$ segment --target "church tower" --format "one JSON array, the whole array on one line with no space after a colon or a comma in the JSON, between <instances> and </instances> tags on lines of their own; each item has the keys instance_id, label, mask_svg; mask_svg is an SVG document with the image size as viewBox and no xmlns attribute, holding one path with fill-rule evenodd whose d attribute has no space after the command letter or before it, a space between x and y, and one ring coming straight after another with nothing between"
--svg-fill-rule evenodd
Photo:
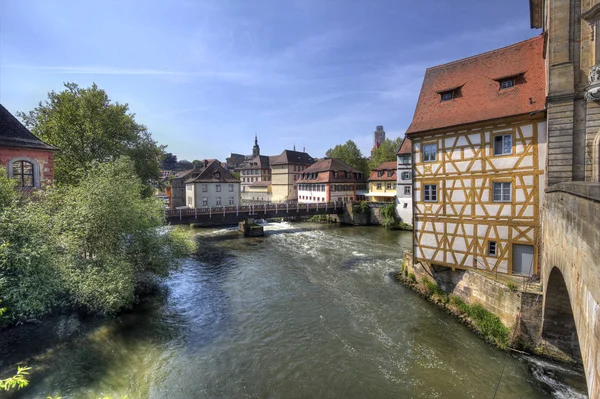
<instances>
[{"instance_id":1,"label":"church tower","mask_svg":"<svg viewBox=\"0 0 600 399\"><path fill-rule=\"evenodd\" d=\"M253 157L256 157L260 155L260 148L258 144L257 135L255 135L255 142L253 148L253 153L252 151Z\"/></svg>"}]
</instances>

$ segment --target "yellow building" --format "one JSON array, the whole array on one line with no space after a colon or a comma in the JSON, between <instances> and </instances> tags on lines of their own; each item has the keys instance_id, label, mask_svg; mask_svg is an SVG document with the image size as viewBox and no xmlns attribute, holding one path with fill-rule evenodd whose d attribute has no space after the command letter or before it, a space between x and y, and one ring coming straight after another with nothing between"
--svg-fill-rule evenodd
<instances>
[{"instance_id":1,"label":"yellow building","mask_svg":"<svg viewBox=\"0 0 600 399\"><path fill-rule=\"evenodd\" d=\"M368 187L369 191L366 195L370 202L395 202L396 197L397 179L397 165L395 161L383 163L371 171L368 181Z\"/></svg>"},{"instance_id":2,"label":"yellow building","mask_svg":"<svg viewBox=\"0 0 600 399\"><path fill-rule=\"evenodd\" d=\"M314 163L315 161L311 156L304 152L285 150L280 155L271 161L271 178L272 202L278 202L297 201L298 197L298 191L296 181L301 177L301 172Z\"/></svg>"},{"instance_id":3,"label":"yellow building","mask_svg":"<svg viewBox=\"0 0 600 399\"><path fill-rule=\"evenodd\" d=\"M546 155L545 72L543 56L543 37L539 36L529 40L447 64L427 69L414 117L406 134L413 142L414 260L428 267L438 266L522 275L538 274L540 215L543 193Z\"/></svg>"}]
</instances>

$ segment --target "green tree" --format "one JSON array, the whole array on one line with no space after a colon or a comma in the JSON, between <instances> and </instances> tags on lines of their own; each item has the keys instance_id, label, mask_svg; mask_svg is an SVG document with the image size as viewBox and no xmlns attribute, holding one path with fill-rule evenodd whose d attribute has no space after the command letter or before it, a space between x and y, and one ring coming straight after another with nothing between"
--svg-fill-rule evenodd
<instances>
[{"instance_id":1,"label":"green tree","mask_svg":"<svg viewBox=\"0 0 600 399\"><path fill-rule=\"evenodd\" d=\"M192 169L194 168L194 164L192 162L185 160L181 160L177 162L176 167L177 170L185 170Z\"/></svg>"},{"instance_id":2,"label":"green tree","mask_svg":"<svg viewBox=\"0 0 600 399\"><path fill-rule=\"evenodd\" d=\"M375 168L381 164L385 162L396 161L397 157L397 153L402 143L402 138L399 137L393 140L387 139L383 141L379 147L373 150L369 164L371 170Z\"/></svg>"},{"instance_id":3,"label":"green tree","mask_svg":"<svg viewBox=\"0 0 600 399\"><path fill-rule=\"evenodd\" d=\"M109 314L131 306L135 301L136 290L140 284L161 276L165 276L189 250L186 239L181 230L165 230L163 204L154 198L143 198L140 194L142 183L138 177L132 175L132 161L126 158L120 158L113 162L91 164L91 173L82 179L79 185L66 187L53 191L53 203L60 203L52 228L55 235L59 235L64 252L63 275L72 302L91 311Z\"/></svg>"},{"instance_id":4,"label":"green tree","mask_svg":"<svg viewBox=\"0 0 600 399\"><path fill-rule=\"evenodd\" d=\"M369 174L369 168L367 159L363 157L363 156L360 150L352 140L348 140L345 144L337 145L333 148L326 151L326 156L330 158L337 158L342 160L357 169L361 171L366 178Z\"/></svg>"},{"instance_id":5,"label":"green tree","mask_svg":"<svg viewBox=\"0 0 600 399\"><path fill-rule=\"evenodd\" d=\"M164 157L163 148L157 145L144 125L137 123L127 104L112 103L106 92L94 84L88 88L80 88L76 83L65 83L65 89L60 92L51 91L46 101L40 103L33 111L17 114L34 134L43 140L59 149L55 155L55 179L58 184L76 184L90 169L93 161L108 162L122 156L129 156L134 162L134 170L144 184L149 185L157 181L160 175L159 163Z\"/></svg>"},{"instance_id":6,"label":"green tree","mask_svg":"<svg viewBox=\"0 0 600 399\"><path fill-rule=\"evenodd\" d=\"M140 288L167 274L192 248L185 231L164 226L164 210L160 200L142 195L142 182L135 174L133 161L123 157L111 162L92 162L87 175L83 176L78 185L66 185L41 192L35 201L21 201L17 195L0 208L0 298L8 309L3 316L5 322L44 315L57 308L73 305L95 313L111 314L133 305ZM0 173L0 192L11 183L4 173Z\"/></svg>"},{"instance_id":7,"label":"green tree","mask_svg":"<svg viewBox=\"0 0 600 399\"><path fill-rule=\"evenodd\" d=\"M171 153L166 153L164 158L161 163L161 168L165 170L173 170L176 168L177 164L177 156Z\"/></svg>"}]
</instances>

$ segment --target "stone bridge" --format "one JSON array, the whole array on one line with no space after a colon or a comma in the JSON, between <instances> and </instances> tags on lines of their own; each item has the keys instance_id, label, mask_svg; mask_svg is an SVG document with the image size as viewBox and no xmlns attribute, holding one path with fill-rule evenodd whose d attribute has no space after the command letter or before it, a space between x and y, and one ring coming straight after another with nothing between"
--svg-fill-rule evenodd
<instances>
[{"instance_id":1,"label":"stone bridge","mask_svg":"<svg viewBox=\"0 0 600 399\"><path fill-rule=\"evenodd\" d=\"M546 191L545 205L543 215L542 275L544 287L543 321L541 334L544 347L549 351L564 355L583 363L590 398L600 398L600 183L568 182L550 186Z\"/></svg>"},{"instance_id":2,"label":"stone bridge","mask_svg":"<svg viewBox=\"0 0 600 399\"><path fill-rule=\"evenodd\" d=\"M187 209L167 210L166 215L167 221L171 224L189 224L194 223L203 226L237 225L237 223L248 218L264 219L322 215L331 215L340 214L344 212L345 203L330 202L328 203L300 204L296 203L292 204L271 204L239 206L208 207L192 209Z\"/></svg>"}]
</instances>

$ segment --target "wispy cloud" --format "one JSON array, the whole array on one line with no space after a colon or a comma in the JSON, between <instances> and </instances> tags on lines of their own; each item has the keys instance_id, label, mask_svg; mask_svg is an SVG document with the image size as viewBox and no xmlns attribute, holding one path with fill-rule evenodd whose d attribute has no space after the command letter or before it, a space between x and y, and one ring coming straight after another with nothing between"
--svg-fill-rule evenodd
<instances>
[{"instance_id":1,"label":"wispy cloud","mask_svg":"<svg viewBox=\"0 0 600 399\"><path fill-rule=\"evenodd\" d=\"M147 68L133 68L106 66L58 66L36 65L10 64L0 65L0 68L25 69L61 74L76 75L80 74L87 75L109 75L132 76L152 76L175 77L195 77L212 78L233 81L245 81L249 79L249 74L242 71L219 71L215 70L187 71L166 70Z\"/></svg>"}]
</instances>

